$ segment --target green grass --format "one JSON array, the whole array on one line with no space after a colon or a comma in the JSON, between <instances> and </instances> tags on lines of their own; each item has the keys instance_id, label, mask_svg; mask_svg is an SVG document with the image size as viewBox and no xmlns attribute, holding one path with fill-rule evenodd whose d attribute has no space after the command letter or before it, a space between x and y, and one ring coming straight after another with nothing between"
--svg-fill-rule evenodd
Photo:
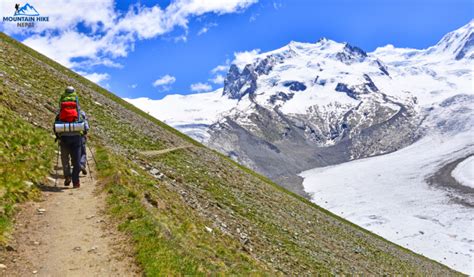
<instances>
[{"instance_id":1,"label":"green grass","mask_svg":"<svg viewBox=\"0 0 474 277\"><path fill-rule=\"evenodd\" d=\"M212 226L212 222L206 222L193 210L184 204L177 193L170 190L163 184L150 177L138 167L127 160L112 154L105 147L98 147L96 156L101 183L105 184L105 190L108 194L108 205L111 214L121 222L120 229L129 234L134 240L138 260L144 270L145 274L149 276L166 275L207 275L211 273L234 274L249 274L262 273L268 270L251 257L243 252L235 250L240 248L236 241L216 229L211 232L206 231L206 226ZM148 209L143 205L144 200L153 203ZM132 173L132 169L140 174Z\"/></svg>"},{"instance_id":2,"label":"green grass","mask_svg":"<svg viewBox=\"0 0 474 277\"><path fill-rule=\"evenodd\" d=\"M278 244L286 251L290 252L292 257L297 259L299 264L307 266L310 270L319 274L329 274L334 273L333 269L341 266L336 260L323 263L316 261L309 254L308 249L303 248L295 242L286 230L293 228L278 216L279 208L287 206L289 213L295 204L285 198L286 202L278 201L278 197L271 197L275 190L291 196L295 200L305 204L340 222L368 235L373 236L407 253L414 254L410 251L390 242L350 222L335 215L300 196L288 191L262 176L226 158L217 164L204 163L185 150L179 150L162 155L155 159L169 178L185 184L194 184L200 193L206 193L205 198L210 199L224 207L231 207L233 217L238 217L240 222L248 222L254 226L258 226L259 230L264 233L264 237L273 237L273 244ZM354 239L354 234L349 234L338 225L327 224L319 227L322 229L321 236L328 234L337 234L342 241L352 242L367 250L371 255L365 258L376 264L380 262L381 268L391 264L396 265L398 272L416 272L415 268L408 264L400 263L397 257L379 250L364 239ZM242 173L241 179L229 180L230 174L225 171L233 166L256 179L248 178L249 181L244 180L246 175ZM242 193L245 189L243 184L250 181L250 187L256 187L251 195ZM259 188L259 183L254 180L259 180L271 185L262 192ZM269 210L264 207L270 203L278 203L280 207ZM325 251L316 245L312 245L311 250ZM338 242L334 242L334 250L336 250ZM216 170L219 174L212 173ZM232 181L237 184L232 185ZM336 272L343 273L348 271Z\"/></svg>"},{"instance_id":3,"label":"green grass","mask_svg":"<svg viewBox=\"0 0 474 277\"><path fill-rule=\"evenodd\" d=\"M9 229L11 225L11 218L14 213L16 204L37 197L39 192L36 187L31 185L43 181L51 168L52 160L54 157L55 144L53 138L44 130L34 126L26 122L11 111L0 105L0 214L0 242L5 243L5 234Z\"/></svg>"}]
</instances>

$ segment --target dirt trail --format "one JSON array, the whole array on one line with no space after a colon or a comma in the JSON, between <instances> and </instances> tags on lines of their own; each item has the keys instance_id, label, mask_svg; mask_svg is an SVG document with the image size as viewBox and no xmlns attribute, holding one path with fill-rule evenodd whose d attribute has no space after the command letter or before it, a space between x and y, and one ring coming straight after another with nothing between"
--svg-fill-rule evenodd
<instances>
[{"instance_id":1,"label":"dirt trail","mask_svg":"<svg viewBox=\"0 0 474 277\"><path fill-rule=\"evenodd\" d=\"M178 150L193 147L192 145L184 145L186 146L182 146L171 148L161 150L143 151L139 153L146 156L154 156L163 154Z\"/></svg>"},{"instance_id":2,"label":"dirt trail","mask_svg":"<svg viewBox=\"0 0 474 277\"><path fill-rule=\"evenodd\" d=\"M95 178L81 175L81 189L75 189L63 186L63 179L59 178L58 187L54 187L54 181L51 180L50 184L42 186L43 194L43 201L25 204L17 216L10 251L6 252L4 257L0 257L7 267L0 275L5 276L136 276L140 274L139 268L134 264L130 249L124 238L117 230L104 213L105 200L104 195L98 193ZM95 166L89 152L88 157L93 177L95 172ZM62 174L62 169L59 169L58 173Z\"/></svg>"}]
</instances>

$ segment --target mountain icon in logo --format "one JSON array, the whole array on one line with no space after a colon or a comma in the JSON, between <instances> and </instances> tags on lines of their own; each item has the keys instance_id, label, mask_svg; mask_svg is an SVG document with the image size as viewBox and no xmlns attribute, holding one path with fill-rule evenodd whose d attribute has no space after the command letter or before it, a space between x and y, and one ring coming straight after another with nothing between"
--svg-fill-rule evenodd
<instances>
[{"instance_id":1,"label":"mountain icon in logo","mask_svg":"<svg viewBox=\"0 0 474 277\"><path fill-rule=\"evenodd\" d=\"M39 16L39 14L37 10L31 5L28 3L25 4L25 5L20 8L18 4L15 5L15 6L16 12L15 10L14 16Z\"/></svg>"}]
</instances>

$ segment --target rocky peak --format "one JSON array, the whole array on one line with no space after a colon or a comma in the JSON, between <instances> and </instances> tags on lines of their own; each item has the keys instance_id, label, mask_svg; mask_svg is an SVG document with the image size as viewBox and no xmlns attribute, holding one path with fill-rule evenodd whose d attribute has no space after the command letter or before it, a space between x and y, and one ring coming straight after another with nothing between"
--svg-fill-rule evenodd
<instances>
[{"instance_id":1,"label":"rocky peak","mask_svg":"<svg viewBox=\"0 0 474 277\"><path fill-rule=\"evenodd\" d=\"M356 100L360 100L360 96L365 94L369 94L373 92L379 92L379 90L372 80L367 74L363 74L363 77L364 81L360 84L351 86L344 83L337 83L336 88L335 86L335 91L340 92L344 92L348 96Z\"/></svg>"},{"instance_id":2,"label":"rocky peak","mask_svg":"<svg viewBox=\"0 0 474 277\"><path fill-rule=\"evenodd\" d=\"M256 73L259 75L265 74L266 75L271 71L276 61L276 57L271 55L269 55L264 59L259 62L255 69Z\"/></svg>"},{"instance_id":3,"label":"rocky peak","mask_svg":"<svg viewBox=\"0 0 474 277\"><path fill-rule=\"evenodd\" d=\"M328 41L329 40L325 37L321 37L316 43L323 43Z\"/></svg>"},{"instance_id":4,"label":"rocky peak","mask_svg":"<svg viewBox=\"0 0 474 277\"><path fill-rule=\"evenodd\" d=\"M257 86L256 82L259 75L268 75L273 68L276 63L281 62L287 57L284 53L276 53L267 56L263 59L258 59L252 64L247 64L241 72L237 66L233 64L231 66L224 82L224 86L223 95L227 95L232 99L240 99L247 94L250 95L256 90Z\"/></svg>"},{"instance_id":5,"label":"rocky peak","mask_svg":"<svg viewBox=\"0 0 474 277\"><path fill-rule=\"evenodd\" d=\"M336 54L336 58L340 61L347 64L350 64L354 62L360 62L364 61L367 56L367 54L365 51L358 47L350 45L351 44L346 43L344 46L343 51L339 52Z\"/></svg>"},{"instance_id":6,"label":"rocky peak","mask_svg":"<svg viewBox=\"0 0 474 277\"><path fill-rule=\"evenodd\" d=\"M350 45L351 44L346 43L344 47L344 50L349 53L357 57L363 58L367 57L367 53L359 47Z\"/></svg>"},{"instance_id":7,"label":"rocky peak","mask_svg":"<svg viewBox=\"0 0 474 277\"><path fill-rule=\"evenodd\" d=\"M252 94L256 90L257 86L256 82L257 80L257 74L253 65L251 64L246 65L241 73L236 65L232 64L226 77L224 81L224 86L223 95L227 95L230 99L236 99L240 100L244 96L248 94Z\"/></svg>"}]
</instances>

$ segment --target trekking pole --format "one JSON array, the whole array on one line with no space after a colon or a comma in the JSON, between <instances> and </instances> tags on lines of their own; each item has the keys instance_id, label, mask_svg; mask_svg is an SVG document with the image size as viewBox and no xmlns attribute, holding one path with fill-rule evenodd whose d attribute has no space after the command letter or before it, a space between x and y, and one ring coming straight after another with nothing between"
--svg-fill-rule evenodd
<instances>
[{"instance_id":1,"label":"trekking pole","mask_svg":"<svg viewBox=\"0 0 474 277\"><path fill-rule=\"evenodd\" d=\"M94 162L97 166L97 162L93 153L90 147L86 144L86 146L89 150L93 159Z\"/></svg>"},{"instance_id":2,"label":"trekking pole","mask_svg":"<svg viewBox=\"0 0 474 277\"><path fill-rule=\"evenodd\" d=\"M93 181L92 173L91 168L87 157L86 155L86 160L87 166L89 170L89 175L92 183Z\"/></svg>"},{"instance_id":3,"label":"trekking pole","mask_svg":"<svg viewBox=\"0 0 474 277\"><path fill-rule=\"evenodd\" d=\"M93 181L92 172L91 170L87 156L88 156L87 154L87 150L85 150L86 164L89 170L89 174L91 181L92 183ZM82 152L83 146L86 146L87 148L87 143L85 143L85 139L84 141L82 137L81 138L81 150Z\"/></svg>"},{"instance_id":4,"label":"trekking pole","mask_svg":"<svg viewBox=\"0 0 474 277\"><path fill-rule=\"evenodd\" d=\"M97 163L94 155L90 147L86 144L86 146L89 150L90 153L92 157L94 162L96 165L97 167ZM91 178L91 180L93 180L92 177L92 173L88 159L86 157L87 166L88 166Z\"/></svg>"},{"instance_id":5,"label":"trekking pole","mask_svg":"<svg viewBox=\"0 0 474 277\"><path fill-rule=\"evenodd\" d=\"M59 159L60 151L59 153L60 149L60 146L58 142L58 144L57 157L55 171L56 178L55 179L55 187L57 187L58 175Z\"/></svg>"}]
</instances>

